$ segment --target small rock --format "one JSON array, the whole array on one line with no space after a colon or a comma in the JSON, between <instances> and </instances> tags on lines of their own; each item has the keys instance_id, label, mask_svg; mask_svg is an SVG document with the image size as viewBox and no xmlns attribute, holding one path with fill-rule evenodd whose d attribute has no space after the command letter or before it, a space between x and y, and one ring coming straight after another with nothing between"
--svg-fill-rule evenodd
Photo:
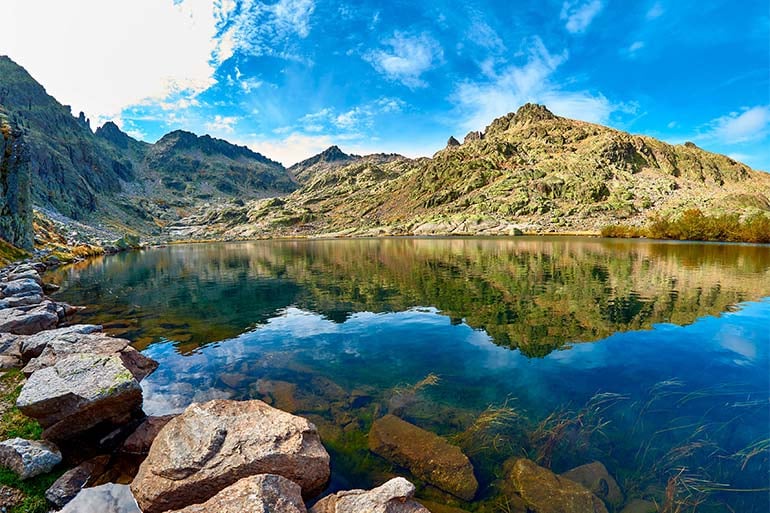
<instances>
[{"instance_id":1,"label":"small rock","mask_svg":"<svg viewBox=\"0 0 770 513\"><path fill-rule=\"evenodd\" d=\"M208 513L212 512L221 513L306 513L306 509L302 498L300 486L293 482L281 476L269 474L262 474L241 479L234 484L226 488L204 503L192 505L171 513Z\"/></svg>"},{"instance_id":2,"label":"small rock","mask_svg":"<svg viewBox=\"0 0 770 513\"><path fill-rule=\"evenodd\" d=\"M139 426L124 442L121 448L121 452L132 454L148 454L151 446L161 429L172 419L177 415L165 415L167 416L147 417Z\"/></svg>"},{"instance_id":3,"label":"small rock","mask_svg":"<svg viewBox=\"0 0 770 513\"><path fill-rule=\"evenodd\" d=\"M605 466L600 462L596 461L591 463L580 466L560 475L582 485L607 503L617 506L621 504L624 499L623 494L614 478L609 474Z\"/></svg>"},{"instance_id":4,"label":"small rock","mask_svg":"<svg viewBox=\"0 0 770 513\"><path fill-rule=\"evenodd\" d=\"M519 496L525 501L529 509L537 513L608 513L604 503L595 495L578 483L561 477L529 460L521 458L509 460L504 466L505 476L502 488L504 494L510 497Z\"/></svg>"},{"instance_id":5,"label":"small rock","mask_svg":"<svg viewBox=\"0 0 770 513\"><path fill-rule=\"evenodd\" d=\"M62 455L54 444L44 441L33 441L20 438L13 438L0 443L0 466L11 469L23 480L49 472L62 461Z\"/></svg>"},{"instance_id":6,"label":"small rock","mask_svg":"<svg viewBox=\"0 0 770 513\"><path fill-rule=\"evenodd\" d=\"M59 290L60 290L60 286L56 284L52 283L43 283L42 286L44 293L49 294L53 293Z\"/></svg>"},{"instance_id":7,"label":"small rock","mask_svg":"<svg viewBox=\"0 0 770 513\"><path fill-rule=\"evenodd\" d=\"M85 488L59 512L61 513L142 513L132 495L129 486L110 483L90 488Z\"/></svg>"},{"instance_id":8,"label":"small rock","mask_svg":"<svg viewBox=\"0 0 770 513\"><path fill-rule=\"evenodd\" d=\"M401 477L397 477L388 481L382 485L369 491L363 490L357 490L343 491L323 498L311 508L310 513L430 513L430 511L413 499L415 488L413 484Z\"/></svg>"},{"instance_id":9,"label":"small rock","mask_svg":"<svg viewBox=\"0 0 770 513\"><path fill-rule=\"evenodd\" d=\"M438 435L422 429L391 414L374 421L369 434L369 448L373 452L408 469L417 477L464 500L472 500L478 488L478 484L473 472L473 467L468 459L457 446L452 445Z\"/></svg>"},{"instance_id":10,"label":"small rock","mask_svg":"<svg viewBox=\"0 0 770 513\"><path fill-rule=\"evenodd\" d=\"M307 420L273 408L258 400L244 401L214 400L201 404L192 404L181 414L167 423L159 432L131 487L144 513L158 513L204 502L242 478L262 474L278 474L301 485L305 497L322 490L330 475L329 456L321 443L316 427Z\"/></svg>"},{"instance_id":11,"label":"small rock","mask_svg":"<svg viewBox=\"0 0 770 513\"><path fill-rule=\"evenodd\" d=\"M104 455L89 460L67 471L58 479L53 484L45 493L45 497L58 508L62 508L73 499L74 499L85 485L91 481L93 476L97 476L104 473L110 460L110 456Z\"/></svg>"},{"instance_id":12,"label":"small rock","mask_svg":"<svg viewBox=\"0 0 770 513\"><path fill-rule=\"evenodd\" d=\"M88 334L102 331L102 326L98 325L84 324L79 324L71 326L44 331L36 334L24 339L21 348L21 356L25 362L40 355L48 344L60 337L71 333Z\"/></svg>"}]
</instances>

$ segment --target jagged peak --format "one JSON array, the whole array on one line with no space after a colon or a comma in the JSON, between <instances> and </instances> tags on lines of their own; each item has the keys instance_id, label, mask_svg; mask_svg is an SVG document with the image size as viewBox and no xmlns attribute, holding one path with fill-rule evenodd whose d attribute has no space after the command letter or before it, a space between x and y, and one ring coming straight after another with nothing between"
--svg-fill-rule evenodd
<instances>
[{"instance_id":1,"label":"jagged peak","mask_svg":"<svg viewBox=\"0 0 770 513\"><path fill-rule=\"evenodd\" d=\"M453 136L450 136L447 142L447 148L460 146L460 142Z\"/></svg>"},{"instance_id":2,"label":"jagged peak","mask_svg":"<svg viewBox=\"0 0 770 513\"><path fill-rule=\"evenodd\" d=\"M515 115L515 121L519 123L530 121L539 121L555 119L557 118L545 105L530 103L526 103L518 109Z\"/></svg>"},{"instance_id":3,"label":"jagged peak","mask_svg":"<svg viewBox=\"0 0 770 513\"><path fill-rule=\"evenodd\" d=\"M329 162L341 160L346 160L352 157L345 153L336 145L332 145L317 156L320 157L319 161Z\"/></svg>"},{"instance_id":4,"label":"jagged peak","mask_svg":"<svg viewBox=\"0 0 770 513\"><path fill-rule=\"evenodd\" d=\"M526 103L519 108L515 113L511 112L492 121L490 125L486 127L483 135L488 135L505 131L513 125L523 125L536 122L558 119L555 115L543 105L531 103Z\"/></svg>"}]
</instances>

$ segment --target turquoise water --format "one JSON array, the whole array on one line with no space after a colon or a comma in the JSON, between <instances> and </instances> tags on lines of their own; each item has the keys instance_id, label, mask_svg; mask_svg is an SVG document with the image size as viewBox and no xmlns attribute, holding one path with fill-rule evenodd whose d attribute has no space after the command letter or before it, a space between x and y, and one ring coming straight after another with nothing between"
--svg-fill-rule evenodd
<instances>
[{"instance_id":1,"label":"turquoise water","mask_svg":"<svg viewBox=\"0 0 770 513\"><path fill-rule=\"evenodd\" d=\"M194 400L259 398L315 421L334 460L331 489L371 486L396 473L416 480L421 497L475 511L499 511L503 502L496 482L506 458L524 455L557 472L600 459L620 483L628 499L640 497L657 501L669 511L694 511L768 511L770 422L770 247L524 237L511 239L413 239L263 242L178 246L112 256L59 270L53 277L64 286L57 298L89 307L79 321L103 323L109 332L126 337L161 365L143 384L148 415L179 411ZM366 435L373 419L390 412L449 439L469 455L481 486L474 503L463 503L367 451ZM666 485L675 498L666 503Z\"/></svg>"}]
</instances>

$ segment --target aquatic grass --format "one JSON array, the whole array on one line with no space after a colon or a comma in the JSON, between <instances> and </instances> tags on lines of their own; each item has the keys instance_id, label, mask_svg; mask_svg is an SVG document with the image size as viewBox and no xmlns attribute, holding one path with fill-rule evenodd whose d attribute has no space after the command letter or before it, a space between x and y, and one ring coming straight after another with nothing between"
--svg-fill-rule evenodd
<instances>
[{"instance_id":1,"label":"aquatic grass","mask_svg":"<svg viewBox=\"0 0 770 513\"><path fill-rule=\"evenodd\" d=\"M583 452L590 447L592 438L598 435L604 435L604 430L611 422L604 416L607 411L620 402L629 399L627 395L615 393L606 392L594 394L581 409L574 411L567 408L563 408L555 411L542 420L530 434L530 443L534 453L534 459L538 464L551 468L555 451L562 449L563 442L569 441L570 450L574 453Z\"/></svg>"},{"instance_id":2,"label":"aquatic grass","mask_svg":"<svg viewBox=\"0 0 770 513\"><path fill-rule=\"evenodd\" d=\"M750 461L758 456L763 456L765 463L770 455L770 439L761 439L734 453L732 457L741 463L741 470L745 470Z\"/></svg>"},{"instance_id":3,"label":"aquatic grass","mask_svg":"<svg viewBox=\"0 0 770 513\"><path fill-rule=\"evenodd\" d=\"M527 422L526 415L519 409L510 405L515 399L509 398L500 406L490 405L474 419L473 423L464 431L455 435L452 440L455 444L460 446L468 455L475 455L489 451L509 453L513 452L514 443L525 434L525 426Z\"/></svg>"},{"instance_id":4,"label":"aquatic grass","mask_svg":"<svg viewBox=\"0 0 770 513\"><path fill-rule=\"evenodd\" d=\"M441 380L440 376L433 373L428 373L423 379L412 385L402 384L395 387L391 390L391 395L388 401L388 410L392 413L397 415L402 412L409 406L417 402L419 393L425 388L438 385Z\"/></svg>"}]
</instances>

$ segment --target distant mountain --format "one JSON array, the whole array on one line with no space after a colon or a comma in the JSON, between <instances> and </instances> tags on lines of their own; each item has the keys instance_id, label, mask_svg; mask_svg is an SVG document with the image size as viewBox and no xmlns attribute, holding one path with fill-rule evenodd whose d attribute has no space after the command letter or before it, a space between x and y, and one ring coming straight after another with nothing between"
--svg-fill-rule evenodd
<instances>
[{"instance_id":1,"label":"distant mountain","mask_svg":"<svg viewBox=\"0 0 770 513\"><path fill-rule=\"evenodd\" d=\"M288 168L289 173L300 183L306 182L313 176L324 171L334 168L340 167L359 159L360 157L344 153L338 146L334 145L320 153Z\"/></svg>"},{"instance_id":2,"label":"distant mountain","mask_svg":"<svg viewBox=\"0 0 770 513\"><path fill-rule=\"evenodd\" d=\"M137 141L125 133L113 122L107 122L94 133L84 115L73 117L69 107L60 104L20 66L7 57L0 55L0 105L10 121L22 131L28 149L32 200L35 205L58 212L73 219L109 225L120 231L137 231L141 233L160 233L160 228L201 205L212 202L253 199L287 194L297 187L282 165L248 149L215 138L179 131L168 134L154 144Z\"/></svg>"},{"instance_id":3,"label":"distant mountain","mask_svg":"<svg viewBox=\"0 0 770 513\"><path fill-rule=\"evenodd\" d=\"M482 132L470 132L461 143L450 137L447 147L430 158L413 160L396 156L382 161L368 157L339 165L318 168L302 181L302 187L279 202L256 201L242 207L214 208L182 220L175 228L177 233L194 236L202 230L228 237L248 237L275 233L288 235L326 233L366 235L391 234L506 234L519 232L595 232L610 223L644 224L650 214L675 215L690 207L713 213L770 212L770 174L756 171L728 157L704 151L691 143L673 146L650 137L634 135L599 125L555 116L545 106L529 104L495 120Z\"/></svg>"}]
</instances>

